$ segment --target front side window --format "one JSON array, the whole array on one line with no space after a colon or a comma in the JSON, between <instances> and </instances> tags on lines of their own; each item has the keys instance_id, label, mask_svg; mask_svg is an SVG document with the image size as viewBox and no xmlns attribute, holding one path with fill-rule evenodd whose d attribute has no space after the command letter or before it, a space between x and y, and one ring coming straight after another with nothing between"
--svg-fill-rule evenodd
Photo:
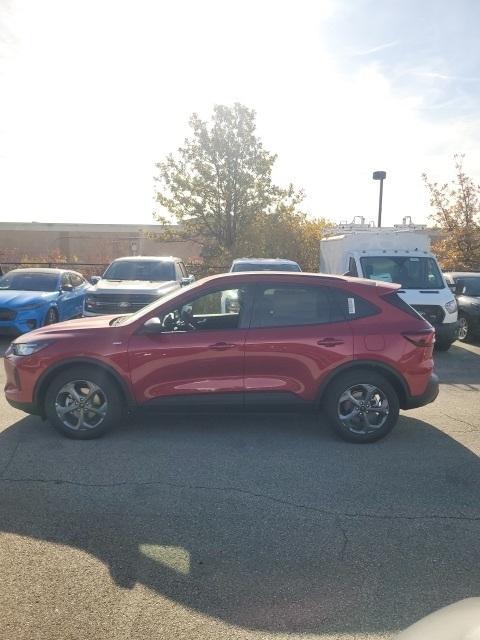
<instances>
[{"instance_id":1,"label":"front side window","mask_svg":"<svg viewBox=\"0 0 480 640\"><path fill-rule=\"evenodd\" d=\"M469 296L475 297L480 296L480 277L465 277L457 280L457 293L462 294Z\"/></svg>"},{"instance_id":2,"label":"front side window","mask_svg":"<svg viewBox=\"0 0 480 640\"><path fill-rule=\"evenodd\" d=\"M366 256L360 258L363 274L365 278L386 282L397 283L404 289L443 289L445 286L437 264L433 258L412 256Z\"/></svg>"},{"instance_id":3,"label":"front side window","mask_svg":"<svg viewBox=\"0 0 480 640\"><path fill-rule=\"evenodd\" d=\"M71 272L73 273L70 273L70 280L73 287L77 287L81 286L85 283L84 282L83 278L79 275L75 273Z\"/></svg>"},{"instance_id":4,"label":"front side window","mask_svg":"<svg viewBox=\"0 0 480 640\"><path fill-rule=\"evenodd\" d=\"M54 274L43 273L23 271L8 272L5 276L0 278L0 290L35 291L52 292L58 290L58 276Z\"/></svg>"},{"instance_id":5,"label":"front side window","mask_svg":"<svg viewBox=\"0 0 480 640\"><path fill-rule=\"evenodd\" d=\"M358 273L355 258L351 257L350 256L348 270L349 274L353 277L358 277Z\"/></svg>"},{"instance_id":6,"label":"front side window","mask_svg":"<svg viewBox=\"0 0 480 640\"><path fill-rule=\"evenodd\" d=\"M266 285L259 289L255 301L251 327L277 327L322 324L338 320L338 315L332 303L328 287L280 285L276 286Z\"/></svg>"},{"instance_id":7,"label":"front side window","mask_svg":"<svg viewBox=\"0 0 480 640\"><path fill-rule=\"evenodd\" d=\"M175 268L174 263L170 262L141 260L137 261L131 260L113 262L108 268L103 277L110 280L134 280L158 282L175 280Z\"/></svg>"},{"instance_id":8,"label":"front side window","mask_svg":"<svg viewBox=\"0 0 480 640\"><path fill-rule=\"evenodd\" d=\"M160 316L163 332L182 332L204 330L238 329L242 326L251 301L250 288L242 288L223 290L216 290L190 300Z\"/></svg>"}]
</instances>

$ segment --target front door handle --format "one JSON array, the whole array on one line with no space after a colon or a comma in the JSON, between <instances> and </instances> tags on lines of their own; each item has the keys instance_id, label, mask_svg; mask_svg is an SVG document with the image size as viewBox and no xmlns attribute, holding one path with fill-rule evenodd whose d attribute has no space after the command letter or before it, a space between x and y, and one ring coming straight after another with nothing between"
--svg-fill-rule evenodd
<instances>
[{"instance_id":1,"label":"front door handle","mask_svg":"<svg viewBox=\"0 0 480 640\"><path fill-rule=\"evenodd\" d=\"M223 342L219 342L209 346L209 349L220 351L226 350L229 349L234 348L238 345L235 344Z\"/></svg>"},{"instance_id":2,"label":"front door handle","mask_svg":"<svg viewBox=\"0 0 480 640\"><path fill-rule=\"evenodd\" d=\"M333 338L325 338L317 341L317 345L327 347L332 347L344 344L344 341L339 339Z\"/></svg>"}]
</instances>

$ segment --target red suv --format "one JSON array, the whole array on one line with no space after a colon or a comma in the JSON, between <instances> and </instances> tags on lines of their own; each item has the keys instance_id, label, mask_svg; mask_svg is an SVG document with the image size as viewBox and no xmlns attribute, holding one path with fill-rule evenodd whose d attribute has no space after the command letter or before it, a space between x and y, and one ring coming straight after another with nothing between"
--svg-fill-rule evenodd
<instances>
[{"instance_id":1,"label":"red suv","mask_svg":"<svg viewBox=\"0 0 480 640\"><path fill-rule=\"evenodd\" d=\"M268 408L278 410L323 409L335 431L346 440L369 443L386 435L396 423L400 409L414 408L432 402L438 394L438 380L433 371L432 353L435 330L396 294L397 285L353 278L271 272L216 275L165 297L131 315L84 318L38 329L13 341L5 357L7 380L5 392L10 405L47 418L54 426L68 436L83 439L99 436L115 425L124 414L137 408L204 409L237 407L254 410ZM233 294L239 299L235 309L222 312L222 297Z\"/></svg>"}]
</instances>

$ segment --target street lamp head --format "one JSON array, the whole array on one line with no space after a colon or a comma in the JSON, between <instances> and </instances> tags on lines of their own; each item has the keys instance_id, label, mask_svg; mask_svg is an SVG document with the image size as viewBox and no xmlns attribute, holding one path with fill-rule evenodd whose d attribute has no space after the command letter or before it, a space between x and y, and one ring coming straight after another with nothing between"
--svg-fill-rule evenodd
<instances>
[{"instance_id":1,"label":"street lamp head","mask_svg":"<svg viewBox=\"0 0 480 640\"><path fill-rule=\"evenodd\" d=\"M386 178L386 172L384 171L375 171L374 173L373 171L373 176L372 176L374 180L382 180Z\"/></svg>"}]
</instances>

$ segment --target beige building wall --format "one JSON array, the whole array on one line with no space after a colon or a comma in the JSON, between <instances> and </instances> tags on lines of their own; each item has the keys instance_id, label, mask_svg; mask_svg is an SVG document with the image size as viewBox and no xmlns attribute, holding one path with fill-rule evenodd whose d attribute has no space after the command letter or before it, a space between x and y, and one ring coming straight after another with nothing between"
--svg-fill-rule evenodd
<instances>
[{"instance_id":1,"label":"beige building wall","mask_svg":"<svg viewBox=\"0 0 480 640\"><path fill-rule=\"evenodd\" d=\"M192 242L168 242L155 240L154 236L160 233L160 227L156 225L141 226L124 224L116 225L104 224L23 223L0 222L0 262L15 262L24 259L37 260L43 258L53 260L55 255L65 256L68 262L107 263L116 258L129 255L172 255L182 258L186 263L198 260L200 253L200 246Z\"/></svg>"}]
</instances>

